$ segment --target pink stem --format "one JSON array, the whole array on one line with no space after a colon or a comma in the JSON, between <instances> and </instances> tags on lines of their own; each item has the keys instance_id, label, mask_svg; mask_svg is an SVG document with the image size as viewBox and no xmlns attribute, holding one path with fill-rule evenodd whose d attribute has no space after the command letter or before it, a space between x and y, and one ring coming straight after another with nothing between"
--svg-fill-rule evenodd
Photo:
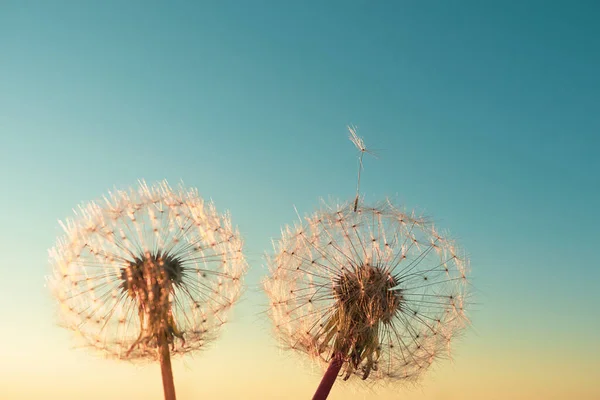
<instances>
[{"instance_id":1,"label":"pink stem","mask_svg":"<svg viewBox=\"0 0 600 400\"><path fill-rule=\"evenodd\" d=\"M328 368L323 377L312 399L313 400L325 400L328 396L341 368L343 364L343 359L342 354L338 353L333 356Z\"/></svg>"}]
</instances>

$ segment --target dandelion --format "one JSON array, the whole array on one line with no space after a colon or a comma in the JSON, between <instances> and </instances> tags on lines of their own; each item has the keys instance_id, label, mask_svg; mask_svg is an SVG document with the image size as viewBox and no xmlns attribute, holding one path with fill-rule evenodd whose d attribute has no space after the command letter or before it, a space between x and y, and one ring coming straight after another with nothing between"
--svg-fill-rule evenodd
<instances>
[{"instance_id":1,"label":"dandelion","mask_svg":"<svg viewBox=\"0 0 600 400\"><path fill-rule=\"evenodd\" d=\"M370 382L387 382L415 380L440 356L446 353L452 340L467 324L463 305L467 291L467 260L452 240L439 233L430 221L413 213L402 212L389 201L370 207L354 202L322 209L294 226L285 228L280 239L274 243L274 254L268 258L270 276L263 282L270 301L270 315L274 323L276 334L285 347L305 354L320 364L326 371L313 399L325 399L339 374L347 381L353 375ZM352 140L363 153L365 148L361 140Z\"/></svg>"},{"instance_id":2,"label":"dandelion","mask_svg":"<svg viewBox=\"0 0 600 400\"><path fill-rule=\"evenodd\" d=\"M170 360L171 354L181 355L201 348L216 337L219 329L226 321L226 314L241 294L241 279L247 268L242 251L242 242L237 231L232 228L229 216L218 214L213 204L204 203L195 189L172 190L165 181L150 187L143 180L137 188L111 193L102 201L80 206L75 218L62 225L66 233L49 252L53 271L50 281L52 292L59 302L64 326L77 332L86 344L112 357L130 360L160 360L165 399L176 399Z\"/></svg>"}]
</instances>

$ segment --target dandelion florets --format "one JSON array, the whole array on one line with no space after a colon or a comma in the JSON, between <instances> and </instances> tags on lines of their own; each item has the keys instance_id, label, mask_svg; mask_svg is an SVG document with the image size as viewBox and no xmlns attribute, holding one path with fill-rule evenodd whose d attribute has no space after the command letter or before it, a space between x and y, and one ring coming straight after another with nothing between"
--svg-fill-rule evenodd
<instances>
[{"instance_id":1,"label":"dandelion florets","mask_svg":"<svg viewBox=\"0 0 600 400\"><path fill-rule=\"evenodd\" d=\"M62 324L80 334L86 343L111 356L126 359L156 359L158 344L165 341L171 345L173 354L183 354L202 347L216 336L220 327L225 323L228 311L241 294L241 279L247 268L242 251L242 242L237 231L232 228L230 218L217 212L214 206L203 201L195 190L181 187L174 192L165 181L151 187L140 181L139 188L111 193L102 203L92 202L80 207L75 218L62 225L66 233L50 251L53 273L50 280L51 288L61 307Z\"/></svg>"},{"instance_id":2,"label":"dandelion florets","mask_svg":"<svg viewBox=\"0 0 600 400\"><path fill-rule=\"evenodd\" d=\"M271 302L270 314L274 322L277 335L286 347L307 354L325 366L337 355L343 358L342 374L346 380L354 374L365 380L397 380L418 378L438 356L446 352L451 340L466 324L463 304L466 293L466 259L458 251L452 241L439 235L431 223L422 218L399 211L388 202L376 207L357 207L352 204L318 212L306 219L306 223L285 230L281 239L276 244L276 252L269 260L271 276L263 283Z\"/></svg>"}]
</instances>

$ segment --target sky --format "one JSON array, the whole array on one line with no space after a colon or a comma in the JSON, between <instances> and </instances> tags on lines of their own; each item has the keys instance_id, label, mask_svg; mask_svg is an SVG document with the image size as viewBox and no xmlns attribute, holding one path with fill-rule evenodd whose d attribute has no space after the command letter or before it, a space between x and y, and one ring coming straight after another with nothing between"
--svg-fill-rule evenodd
<instances>
[{"instance_id":1,"label":"sky","mask_svg":"<svg viewBox=\"0 0 600 400\"><path fill-rule=\"evenodd\" d=\"M0 268L3 277L0 340L5 345L0 362L0 391L5 399L162 399L159 366L105 360L75 347L70 333L56 325L56 306L44 283L49 272L48 251L61 233L59 223L80 203L99 198L111 189L133 186L138 180L184 182L224 211L229 210L244 239L248 263L247 288L218 341L195 356L172 361L179 399L310 399L321 377L302 356L280 350L263 313L269 302L258 286L267 273L264 257L285 225L317 210L322 199L353 200L356 182L357 153L346 134L351 123L379 158L365 157L360 191L368 204L390 197L396 204L430 216L469 252L474 303L468 314L473 324L454 346L453 359L436 364L418 386L398 384L363 388L359 383L337 381L329 399L600 399L600 313L600 269L598 263L600 184L600 5L595 1L447 2L288 1L122 2L0 0L0 227Z\"/></svg>"}]
</instances>

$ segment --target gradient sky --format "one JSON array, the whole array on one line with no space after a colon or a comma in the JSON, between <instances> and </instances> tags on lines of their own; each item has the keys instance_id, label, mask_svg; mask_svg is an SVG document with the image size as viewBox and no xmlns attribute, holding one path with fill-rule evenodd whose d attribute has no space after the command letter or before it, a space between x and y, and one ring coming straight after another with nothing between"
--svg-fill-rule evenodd
<instances>
[{"instance_id":1,"label":"gradient sky","mask_svg":"<svg viewBox=\"0 0 600 400\"><path fill-rule=\"evenodd\" d=\"M203 197L213 199L219 210L229 210L244 236L249 263L248 288L219 341L204 352L173 363L179 399L309 399L321 377L294 354L280 352L263 315L266 297L256 288L266 272L263 257L283 225L297 220L294 205L302 215L315 211L321 198L352 200L355 188L357 153L347 138L346 124L354 124L380 158L366 158L361 190L368 203L390 196L396 203L429 215L456 238L470 254L475 305L469 313L474 327L456 344L453 361L442 361L424 378L421 386L362 387L340 381L335 385L330 399L600 399L600 269L598 263L600 212L600 6L595 1L399 1L395 2L307 1L116 2L0 0L0 227L0 266L3 278L1 318L0 394L3 399L162 399L159 367L103 360L73 347L70 333L55 326L55 307L43 283L48 270L47 250L61 233L58 220L69 216L76 204L101 197L107 190L136 184L137 179L180 181L198 188Z\"/></svg>"}]
</instances>

